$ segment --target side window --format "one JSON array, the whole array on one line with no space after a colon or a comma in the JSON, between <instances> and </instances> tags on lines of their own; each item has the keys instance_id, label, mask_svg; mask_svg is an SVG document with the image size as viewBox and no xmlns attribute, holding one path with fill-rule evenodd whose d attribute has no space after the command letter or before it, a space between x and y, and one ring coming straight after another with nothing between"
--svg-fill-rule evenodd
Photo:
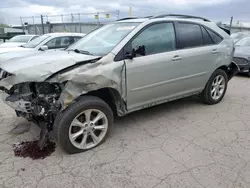
<instances>
[{"instance_id":1,"label":"side window","mask_svg":"<svg viewBox=\"0 0 250 188\"><path fill-rule=\"evenodd\" d=\"M63 48L68 47L71 43L72 45L73 41L71 37L62 37L61 40L61 48Z\"/></svg>"},{"instance_id":2,"label":"side window","mask_svg":"<svg viewBox=\"0 0 250 188\"><path fill-rule=\"evenodd\" d=\"M139 48L140 47L144 47L145 49L145 54L142 55L149 55L154 54L171 51L175 50L176 48L175 33L173 23L158 23L160 24L155 24L151 26L150 26L141 32L132 42L132 49L135 50Z\"/></svg>"},{"instance_id":3,"label":"side window","mask_svg":"<svg viewBox=\"0 0 250 188\"><path fill-rule=\"evenodd\" d=\"M201 27L202 31L203 39L203 44L206 45L210 45L214 44L213 40L212 39L205 28L203 27Z\"/></svg>"},{"instance_id":4,"label":"side window","mask_svg":"<svg viewBox=\"0 0 250 188\"><path fill-rule=\"evenodd\" d=\"M196 47L204 45L203 44L203 42L201 30L200 26L196 24L184 23L178 23L178 31L179 43L179 47L180 49Z\"/></svg>"},{"instance_id":5,"label":"side window","mask_svg":"<svg viewBox=\"0 0 250 188\"><path fill-rule=\"evenodd\" d=\"M47 45L49 50L50 49L64 48L70 45L70 37L58 37L56 38L55 38L51 40L44 45Z\"/></svg>"},{"instance_id":6,"label":"side window","mask_svg":"<svg viewBox=\"0 0 250 188\"><path fill-rule=\"evenodd\" d=\"M83 37L73 37L74 42L76 42L82 38Z\"/></svg>"},{"instance_id":7,"label":"side window","mask_svg":"<svg viewBox=\"0 0 250 188\"><path fill-rule=\"evenodd\" d=\"M218 44L219 43L223 40L220 36L211 30L209 29L207 29L208 32L214 42L214 43Z\"/></svg>"}]
</instances>

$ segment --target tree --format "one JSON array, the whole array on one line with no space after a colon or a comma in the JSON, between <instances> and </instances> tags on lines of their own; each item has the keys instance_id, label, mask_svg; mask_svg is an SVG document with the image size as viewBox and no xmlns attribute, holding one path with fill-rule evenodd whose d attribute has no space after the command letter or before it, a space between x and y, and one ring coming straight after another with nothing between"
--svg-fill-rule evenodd
<instances>
[{"instance_id":1,"label":"tree","mask_svg":"<svg viewBox=\"0 0 250 188\"><path fill-rule=\"evenodd\" d=\"M0 23L0 27L9 27L9 25Z\"/></svg>"}]
</instances>

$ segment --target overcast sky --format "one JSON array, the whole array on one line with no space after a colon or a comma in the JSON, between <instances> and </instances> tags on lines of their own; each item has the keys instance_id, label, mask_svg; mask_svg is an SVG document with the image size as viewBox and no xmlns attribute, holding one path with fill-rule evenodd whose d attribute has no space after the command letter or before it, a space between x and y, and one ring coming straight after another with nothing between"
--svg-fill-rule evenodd
<instances>
[{"instance_id":1,"label":"overcast sky","mask_svg":"<svg viewBox=\"0 0 250 188\"><path fill-rule=\"evenodd\" d=\"M115 11L120 10L120 17L129 16L129 7L132 7L133 16L141 16L154 15L164 13L172 13L189 14L206 17L215 21L222 21L225 23L229 23L230 17L234 16L234 21L249 22L250 24L250 0L0 0L0 22L4 22L10 24L20 24L20 17L44 15L55 15L73 13L83 13L108 12L114 12L111 16L114 20L116 17ZM81 21L94 19L94 15L89 15L87 16L81 16ZM52 22L61 20L61 17L49 17L48 20ZM65 16L63 21L69 21L70 17ZM31 23L33 19L24 19L24 21ZM39 18L35 18L35 22L39 22ZM105 17L100 20L105 22ZM79 18L75 16L76 21Z\"/></svg>"}]
</instances>

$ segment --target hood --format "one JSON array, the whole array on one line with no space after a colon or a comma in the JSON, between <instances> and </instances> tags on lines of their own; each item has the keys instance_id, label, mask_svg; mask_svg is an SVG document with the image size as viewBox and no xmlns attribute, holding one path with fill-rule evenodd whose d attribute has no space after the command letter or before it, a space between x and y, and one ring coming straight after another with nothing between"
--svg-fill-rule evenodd
<instances>
[{"instance_id":1,"label":"hood","mask_svg":"<svg viewBox=\"0 0 250 188\"><path fill-rule=\"evenodd\" d=\"M31 55L24 57L11 59L4 62L0 65L0 68L10 73L16 75L9 78L15 79L13 81L18 83L30 81L43 81L55 73L66 68L74 65L78 63L93 60L100 58L99 56L94 56L81 54L71 51L71 52L60 50L62 51L51 51L39 52L41 51L36 52ZM9 79L4 79L7 80Z\"/></svg>"},{"instance_id":2,"label":"hood","mask_svg":"<svg viewBox=\"0 0 250 188\"><path fill-rule=\"evenodd\" d=\"M247 58L247 60L250 56L250 45L249 47L247 46L235 46L235 50L234 57L238 57Z\"/></svg>"},{"instance_id":3,"label":"hood","mask_svg":"<svg viewBox=\"0 0 250 188\"><path fill-rule=\"evenodd\" d=\"M0 48L5 48L18 47L26 43L11 42L6 42L1 44L0 43Z\"/></svg>"},{"instance_id":4,"label":"hood","mask_svg":"<svg viewBox=\"0 0 250 188\"><path fill-rule=\"evenodd\" d=\"M34 55L40 51L38 51L32 48L28 48L30 49L28 50L13 51L2 53L0 53L0 65L4 62L10 60L14 60L15 58L26 57L33 55Z\"/></svg>"},{"instance_id":5,"label":"hood","mask_svg":"<svg viewBox=\"0 0 250 188\"><path fill-rule=\"evenodd\" d=\"M10 47L6 48L8 47L4 48L0 48L0 54L6 53L9 52L13 52L28 51L33 50L33 48L29 48L17 47L11 47L13 48Z\"/></svg>"}]
</instances>

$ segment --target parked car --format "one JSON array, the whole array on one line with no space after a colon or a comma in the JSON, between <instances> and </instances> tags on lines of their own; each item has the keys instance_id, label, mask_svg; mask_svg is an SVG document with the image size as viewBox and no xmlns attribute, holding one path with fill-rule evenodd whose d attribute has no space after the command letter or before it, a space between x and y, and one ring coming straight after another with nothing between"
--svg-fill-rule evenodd
<instances>
[{"instance_id":1,"label":"parked car","mask_svg":"<svg viewBox=\"0 0 250 188\"><path fill-rule=\"evenodd\" d=\"M27 56L35 52L36 51L44 51L54 49L60 49L65 48L82 38L82 37L86 35L82 33L49 33L51 34L46 34L39 37L25 44L20 47L10 48L0 48L0 62L13 58ZM7 53L7 52L11 52L12 53Z\"/></svg>"},{"instance_id":2,"label":"parked car","mask_svg":"<svg viewBox=\"0 0 250 188\"><path fill-rule=\"evenodd\" d=\"M250 37L246 37L238 41L235 45L235 49L234 58L233 57L234 62L238 65L240 69L240 73L242 73L247 74L250 78Z\"/></svg>"},{"instance_id":3,"label":"parked car","mask_svg":"<svg viewBox=\"0 0 250 188\"><path fill-rule=\"evenodd\" d=\"M11 48L20 46L29 42L37 38L39 36L35 35L19 35L12 37L10 40L4 43L0 44L0 48Z\"/></svg>"},{"instance_id":4,"label":"parked car","mask_svg":"<svg viewBox=\"0 0 250 188\"><path fill-rule=\"evenodd\" d=\"M204 102L211 105L219 103L226 93L228 81L238 72L238 66L232 62L234 47L232 38L214 23L202 18L182 15L161 15L153 17L138 19L127 18L104 26L92 32L65 50L55 51L49 51L27 57L14 59L4 62L1 66L1 76L0 87L2 91L1 96L4 102L16 110L16 114L36 123L41 126L41 135L39 143L43 145L47 132L54 131L58 144L68 153L82 152L94 148L103 142L112 129L115 115L123 116L131 112L192 95L199 95Z\"/></svg>"},{"instance_id":5,"label":"parked car","mask_svg":"<svg viewBox=\"0 0 250 188\"><path fill-rule=\"evenodd\" d=\"M240 40L245 37L250 36L250 32L239 32L231 34L231 36L233 39L234 43L236 43Z\"/></svg>"}]
</instances>

